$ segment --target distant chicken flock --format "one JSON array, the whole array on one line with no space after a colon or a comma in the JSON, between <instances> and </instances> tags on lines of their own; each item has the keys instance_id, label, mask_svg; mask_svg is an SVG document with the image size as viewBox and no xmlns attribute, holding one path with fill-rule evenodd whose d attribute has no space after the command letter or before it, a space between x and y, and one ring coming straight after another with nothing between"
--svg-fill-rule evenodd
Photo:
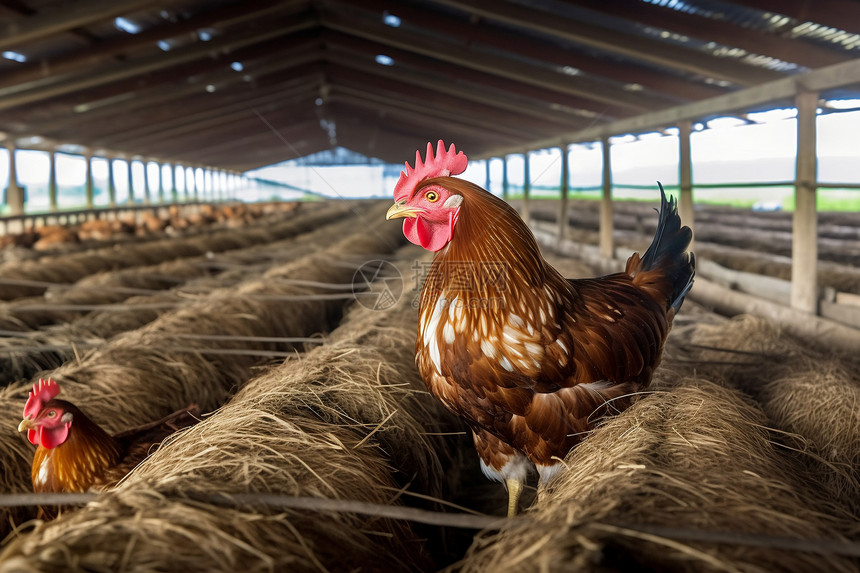
<instances>
[{"instance_id":1,"label":"distant chicken flock","mask_svg":"<svg viewBox=\"0 0 860 573\"><path fill-rule=\"evenodd\" d=\"M190 206L183 210L179 205L170 205L167 218L161 217L152 211L127 212L114 220L98 219L86 221L77 225L48 225L29 230L23 233L0 236L0 249L14 246L43 251L50 250L66 244L91 241L106 241L118 238L132 236L142 237L164 233L170 235L206 225L217 224L230 228L240 227L260 217L277 212L291 211L299 206L298 202L253 204L235 203L220 205L202 204L195 209Z\"/></svg>"}]
</instances>

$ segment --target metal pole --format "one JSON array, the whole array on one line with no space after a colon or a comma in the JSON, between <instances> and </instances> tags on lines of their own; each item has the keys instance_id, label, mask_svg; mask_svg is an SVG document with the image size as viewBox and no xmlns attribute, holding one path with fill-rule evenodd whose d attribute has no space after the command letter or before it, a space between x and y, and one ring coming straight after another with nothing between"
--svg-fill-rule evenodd
<instances>
[{"instance_id":1,"label":"metal pole","mask_svg":"<svg viewBox=\"0 0 860 573\"><path fill-rule=\"evenodd\" d=\"M92 155L88 150L84 156L86 163L86 188L85 186L87 208L91 210L94 206L94 182L92 168Z\"/></svg>"}]
</instances>

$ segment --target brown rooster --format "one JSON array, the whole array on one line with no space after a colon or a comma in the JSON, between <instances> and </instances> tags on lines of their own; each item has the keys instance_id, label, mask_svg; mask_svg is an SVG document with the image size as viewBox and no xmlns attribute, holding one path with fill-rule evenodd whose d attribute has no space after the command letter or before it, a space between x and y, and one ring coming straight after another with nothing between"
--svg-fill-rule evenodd
<instances>
[{"instance_id":1,"label":"brown rooster","mask_svg":"<svg viewBox=\"0 0 860 573\"><path fill-rule=\"evenodd\" d=\"M35 492L84 492L92 488L103 488L113 486L146 457L161 441L174 432L197 422L195 405L177 412L161 420L112 436L92 421L72 403L55 399L61 390L55 380L40 380L34 385L24 409L24 418L17 429L21 432L27 431L30 442L37 446L32 467L32 483Z\"/></svg>"},{"instance_id":2,"label":"brown rooster","mask_svg":"<svg viewBox=\"0 0 860 573\"><path fill-rule=\"evenodd\" d=\"M483 471L490 479L506 483L509 495L508 515L515 515L523 484L530 469L535 465L544 484L562 468L562 459L602 417L626 409L634 395L649 385L674 317L693 283L695 257L686 251L693 233L681 225L674 199L668 202L662 189L658 227L653 242L641 258L637 252L629 258L624 272L591 279L566 279L543 259L532 233L509 204L471 183L451 176L464 172L468 159L452 145L448 151L440 139L435 156L429 143L425 162L416 152L416 166L402 172L387 219L404 217L404 233L410 241L436 253L421 296L416 362L429 390L471 427Z\"/></svg>"}]
</instances>

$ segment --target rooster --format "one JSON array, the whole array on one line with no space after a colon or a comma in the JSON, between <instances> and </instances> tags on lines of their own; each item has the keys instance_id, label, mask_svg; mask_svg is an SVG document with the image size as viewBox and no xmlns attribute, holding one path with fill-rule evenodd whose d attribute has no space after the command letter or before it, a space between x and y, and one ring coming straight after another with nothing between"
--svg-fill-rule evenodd
<instances>
[{"instance_id":1,"label":"rooster","mask_svg":"<svg viewBox=\"0 0 860 573\"><path fill-rule=\"evenodd\" d=\"M505 483L509 495L508 516L516 515L522 487L531 468L536 467L542 484L550 481L563 467L562 460L602 417L625 410L634 395L648 386L659 363L671 324L694 280L695 258L687 249L693 236L689 227L682 227L674 199L668 202L662 188L658 227L652 243L641 258L636 252L628 260L624 272L588 279L566 279L542 258L533 233L509 204L470 182L453 177L466 170L467 156L439 140L434 158L432 145L428 143L425 162L417 151L414 170L407 163L394 190L394 203L385 218L404 218L403 231L409 241L435 253L421 296L416 363L430 391L470 426L483 471L489 479Z\"/></svg>"},{"instance_id":2,"label":"rooster","mask_svg":"<svg viewBox=\"0 0 860 573\"><path fill-rule=\"evenodd\" d=\"M112 436L87 417L83 412L71 403L56 398L60 391L59 385L53 380L39 380L33 387L24 409L24 418L18 426L19 432L27 431L28 440L37 446L31 471L33 490L38 493L84 492L92 488L105 488L113 486L146 457L155 446L172 433L197 422L195 406L176 412L161 420Z\"/></svg>"}]
</instances>

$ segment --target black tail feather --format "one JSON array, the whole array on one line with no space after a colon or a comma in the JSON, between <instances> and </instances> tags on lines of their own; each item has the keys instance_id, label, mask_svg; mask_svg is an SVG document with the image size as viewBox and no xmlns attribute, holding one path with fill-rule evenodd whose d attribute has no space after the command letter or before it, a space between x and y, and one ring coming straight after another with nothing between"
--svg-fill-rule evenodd
<instances>
[{"instance_id":1,"label":"black tail feather","mask_svg":"<svg viewBox=\"0 0 860 573\"><path fill-rule=\"evenodd\" d=\"M674 197L667 199L662 183L657 182L661 193L661 204L658 216L658 224L653 241L641 258L641 269L650 270L658 267L663 269L673 280L673 287L670 306L677 312L681 307L683 301L693 284L695 273L695 257L693 253L686 251L692 239L692 230L686 226L682 226L677 209L677 203Z\"/></svg>"}]
</instances>

